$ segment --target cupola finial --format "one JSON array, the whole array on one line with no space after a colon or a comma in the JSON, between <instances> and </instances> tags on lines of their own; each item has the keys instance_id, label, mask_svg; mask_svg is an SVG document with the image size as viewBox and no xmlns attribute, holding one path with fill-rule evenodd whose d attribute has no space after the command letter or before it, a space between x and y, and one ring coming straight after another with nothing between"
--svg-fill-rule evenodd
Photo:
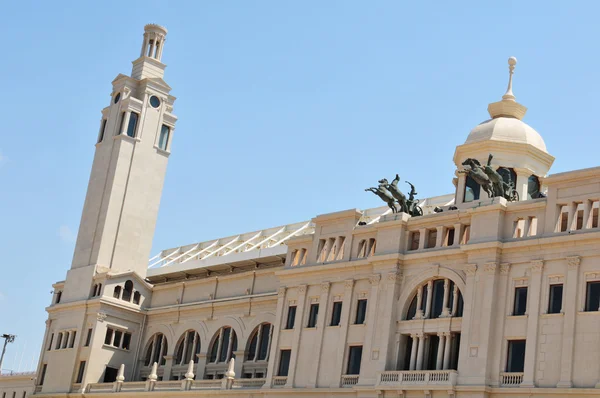
<instances>
[{"instance_id":1,"label":"cupola finial","mask_svg":"<svg viewBox=\"0 0 600 398\"><path fill-rule=\"evenodd\" d=\"M508 100L515 101L515 97L512 91L512 78L517 60L515 57L511 57L508 59L509 71L509 80L507 90L505 94L503 95L502 99L504 100Z\"/></svg>"}]
</instances>

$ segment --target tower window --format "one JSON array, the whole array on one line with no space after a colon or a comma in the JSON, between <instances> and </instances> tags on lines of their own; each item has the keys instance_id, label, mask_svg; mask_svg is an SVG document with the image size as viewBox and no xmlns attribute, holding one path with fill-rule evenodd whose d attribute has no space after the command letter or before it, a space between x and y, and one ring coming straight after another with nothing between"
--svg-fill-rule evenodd
<instances>
[{"instance_id":1,"label":"tower window","mask_svg":"<svg viewBox=\"0 0 600 398\"><path fill-rule=\"evenodd\" d=\"M550 285L550 289L548 313L551 314L560 313L562 308L562 304L563 286L562 284L553 284L555 285Z\"/></svg>"},{"instance_id":2,"label":"tower window","mask_svg":"<svg viewBox=\"0 0 600 398\"><path fill-rule=\"evenodd\" d=\"M47 368L47 364L43 364L39 380L39 385L42 386L44 382L46 372Z\"/></svg>"},{"instance_id":3,"label":"tower window","mask_svg":"<svg viewBox=\"0 0 600 398\"><path fill-rule=\"evenodd\" d=\"M83 378L85 369L86 361L81 361L79 367L76 383L82 383Z\"/></svg>"},{"instance_id":4,"label":"tower window","mask_svg":"<svg viewBox=\"0 0 600 398\"><path fill-rule=\"evenodd\" d=\"M531 175L528 179L528 192L527 194L528 198L526 199L535 199L539 198L541 193L540 190L540 185L539 180L536 175Z\"/></svg>"},{"instance_id":5,"label":"tower window","mask_svg":"<svg viewBox=\"0 0 600 398\"><path fill-rule=\"evenodd\" d=\"M364 324L366 316L367 303L367 299L359 299L357 303L357 309L356 313L355 324Z\"/></svg>"},{"instance_id":6,"label":"tower window","mask_svg":"<svg viewBox=\"0 0 600 398\"><path fill-rule=\"evenodd\" d=\"M114 98L114 102L115 104L119 102L118 101L120 100L120 93L117 93Z\"/></svg>"},{"instance_id":7,"label":"tower window","mask_svg":"<svg viewBox=\"0 0 600 398\"><path fill-rule=\"evenodd\" d=\"M91 342L92 332L92 328L89 328L87 332L87 334L85 344L84 346L89 346Z\"/></svg>"},{"instance_id":8,"label":"tower window","mask_svg":"<svg viewBox=\"0 0 600 398\"><path fill-rule=\"evenodd\" d=\"M115 135L120 135L123 131L123 127L125 119L126 112L122 112L120 116L120 119L119 128L115 133Z\"/></svg>"},{"instance_id":9,"label":"tower window","mask_svg":"<svg viewBox=\"0 0 600 398\"><path fill-rule=\"evenodd\" d=\"M316 325L318 317L319 303L314 303L316 304L311 304L309 313L309 317L307 326L308 328L312 328L316 327Z\"/></svg>"},{"instance_id":10,"label":"tower window","mask_svg":"<svg viewBox=\"0 0 600 398\"><path fill-rule=\"evenodd\" d=\"M151 106L154 108L158 108L160 105L160 100L157 96L153 95L154 96L151 96L149 101Z\"/></svg>"},{"instance_id":11,"label":"tower window","mask_svg":"<svg viewBox=\"0 0 600 398\"><path fill-rule=\"evenodd\" d=\"M98 143L102 142L103 140L104 135L107 122L107 119L103 119L102 121L100 133L98 139Z\"/></svg>"},{"instance_id":12,"label":"tower window","mask_svg":"<svg viewBox=\"0 0 600 398\"><path fill-rule=\"evenodd\" d=\"M167 126L163 124L161 128L158 145L161 150L167 150L167 148L169 140L170 132L170 128Z\"/></svg>"},{"instance_id":13,"label":"tower window","mask_svg":"<svg viewBox=\"0 0 600 398\"><path fill-rule=\"evenodd\" d=\"M139 114L135 112L131 112L128 126L127 131L127 135L132 138L136 136L136 131Z\"/></svg>"},{"instance_id":14,"label":"tower window","mask_svg":"<svg viewBox=\"0 0 600 398\"><path fill-rule=\"evenodd\" d=\"M469 202L480 199L480 190L481 190L480 186L475 180L468 176L466 178L464 197L464 202Z\"/></svg>"},{"instance_id":15,"label":"tower window","mask_svg":"<svg viewBox=\"0 0 600 398\"><path fill-rule=\"evenodd\" d=\"M131 280L127 280L124 285L124 288L122 296L122 300L127 301L127 302L131 301L131 298L133 290L133 284Z\"/></svg>"},{"instance_id":16,"label":"tower window","mask_svg":"<svg viewBox=\"0 0 600 398\"><path fill-rule=\"evenodd\" d=\"M293 329L294 327L297 307L295 306L289 306L288 311L287 319L285 329Z\"/></svg>"},{"instance_id":17,"label":"tower window","mask_svg":"<svg viewBox=\"0 0 600 398\"><path fill-rule=\"evenodd\" d=\"M342 306L342 302L341 301L337 301L333 303L333 308L331 322L330 326L336 326L340 325L341 317Z\"/></svg>"}]
</instances>

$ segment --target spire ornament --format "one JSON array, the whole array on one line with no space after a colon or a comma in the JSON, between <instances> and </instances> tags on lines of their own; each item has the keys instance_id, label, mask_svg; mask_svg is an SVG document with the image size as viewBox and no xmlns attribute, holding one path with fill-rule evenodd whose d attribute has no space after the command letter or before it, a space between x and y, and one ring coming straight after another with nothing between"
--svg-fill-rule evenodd
<instances>
[{"instance_id":1,"label":"spire ornament","mask_svg":"<svg viewBox=\"0 0 600 398\"><path fill-rule=\"evenodd\" d=\"M515 118L521 120L525 115L527 108L517 102L512 90L512 81L515 67L517 63L517 59L511 56L508 60L509 72L509 79L506 93L502 96L502 100L488 105L488 111L492 119L502 117Z\"/></svg>"}]
</instances>

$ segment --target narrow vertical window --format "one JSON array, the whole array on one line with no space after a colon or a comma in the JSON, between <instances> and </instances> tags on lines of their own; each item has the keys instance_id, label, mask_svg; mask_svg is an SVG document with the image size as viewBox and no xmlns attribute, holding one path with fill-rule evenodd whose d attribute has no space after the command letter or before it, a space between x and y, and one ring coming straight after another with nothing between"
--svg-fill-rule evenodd
<instances>
[{"instance_id":1,"label":"narrow vertical window","mask_svg":"<svg viewBox=\"0 0 600 398\"><path fill-rule=\"evenodd\" d=\"M524 368L525 351L526 341L524 340L510 340L508 343L507 363L506 372L523 372Z\"/></svg>"},{"instance_id":2,"label":"narrow vertical window","mask_svg":"<svg viewBox=\"0 0 600 398\"><path fill-rule=\"evenodd\" d=\"M139 114L135 112L131 112L130 115L127 131L127 135L132 138L136 136L136 131Z\"/></svg>"},{"instance_id":3,"label":"narrow vertical window","mask_svg":"<svg viewBox=\"0 0 600 398\"><path fill-rule=\"evenodd\" d=\"M130 333L124 333L123 338L122 348L125 350L129 350L130 349L131 335Z\"/></svg>"},{"instance_id":4,"label":"narrow vertical window","mask_svg":"<svg viewBox=\"0 0 600 398\"><path fill-rule=\"evenodd\" d=\"M296 315L296 311L297 307L295 306L290 306L289 305L287 318L286 325L285 329L293 329L294 327Z\"/></svg>"},{"instance_id":5,"label":"narrow vertical window","mask_svg":"<svg viewBox=\"0 0 600 398\"><path fill-rule=\"evenodd\" d=\"M42 386L44 382L46 372L47 368L47 364L43 364L39 380L39 385Z\"/></svg>"},{"instance_id":6,"label":"narrow vertical window","mask_svg":"<svg viewBox=\"0 0 600 398\"><path fill-rule=\"evenodd\" d=\"M556 284L551 286L550 284L548 313L551 314L560 313L562 309L562 305L563 285L561 284Z\"/></svg>"},{"instance_id":7,"label":"narrow vertical window","mask_svg":"<svg viewBox=\"0 0 600 398\"><path fill-rule=\"evenodd\" d=\"M91 342L92 332L92 328L89 328L87 332L85 344L84 346L89 346Z\"/></svg>"},{"instance_id":8,"label":"narrow vertical window","mask_svg":"<svg viewBox=\"0 0 600 398\"><path fill-rule=\"evenodd\" d=\"M79 367L78 374L76 379L76 383L82 383L85 369L86 361L81 361Z\"/></svg>"},{"instance_id":9,"label":"narrow vertical window","mask_svg":"<svg viewBox=\"0 0 600 398\"><path fill-rule=\"evenodd\" d=\"M513 313L516 316L525 315L527 302L527 287L519 287L515 289L515 290Z\"/></svg>"},{"instance_id":10,"label":"narrow vertical window","mask_svg":"<svg viewBox=\"0 0 600 398\"><path fill-rule=\"evenodd\" d=\"M119 128L115 133L117 136L121 134L122 133L125 119L126 112L122 112L120 116L120 119Z\"/></svg>"},{"instance_id":11,"label":"narrow vertical window","mask_svg":"<svg viewBox=\"0 0 600 398\"><path fill-rule=\"evenodd\" d=\"M107 119L103 119L101 125L100 133L99 134L98 140L97 142L99 143L103 141L105 130L107 122Z\"/></svg>"},{"instance_id":12,"label":"narrow vertical window","mask_svg":"<svg viewBox=\"0 0 600 398\"><path fill-rule=\"evenodd\" d=\"M166 125L163 124L161 128L158 145L161 150L167 150L168 143L169 141L170 132L170 128Z\"/></svg>"},{"instance_id":13,"label":"narrow vertical window","mask_svg":"<svg viewBox=\"0 0 600 398\"><path fill-rule=\"evenodd\" d=\"M104 344L110 345L112 340L113 332L113 330L109 328L107 328Z\"/></svg>"},{"instance_id":14,"label":"narrow vertical window","mask_svg":"<svg viewBox=\"0 0 600 398\"><path fill-rule=\"evenodd\" d=\"M289 364L291 356L291 350L287 349L285 349L280 351L280 358L278 370L278 376L288 376L289 368Z\"/></svg>"},{"instance_id":15,"label":"narrow vertical window","mask_svg":"<svg viewBox=\"0 0 600 398\"><path fill-rule=\"evenodd\" d=\"M52 333L50 337L49 343L48 344L47 349L49 352L52 348L52 345L54 337L54 333Z\"/></svg>"},{"instance_id":16,"label":"narrow vertical window","mask_svg":"<svg viewBox=\"0 0 600 398\"><path fill-rule=\"evenodd\" d=\"M55 303L58 304L60 303L62 296L62 291L58 291L56 294L56 299Z\"/></svg>"},{"instance_id":17,"label":"narrow vertical window","mask_svg":"<svg viewBox=\"0 0 600 398\"><path fill-rule=\"evenodd\" d=\"M309 317L307 326L308 328L312 328L316 327L316 325L318 317L319 303L314 303L316 304L311 304L309 313Z\"/></svg>"},{"instance_id":18,"label":"narrow vertical window","mask_svg":"<svg viewBox=\"0 0 600 398\"><path fill-rule=\"evenodd\" d=\"M365 323L366 315L367 303L367 299L359 299L357 303L357 309L356 313L355 324L363 324Z\"/></svg>"},{"instance_id":19,"label":"narrow vertical window","mask_svg":"<svg viewBox=\"0 0 600 398\"><path fill-rule=\"evenodd\" d=\"M62 333L58 333L57 339L57 343L55 349L57 349L57 350L61 348L62 338L63 334Z\"/></svg>"},{"instance_id":20,"label":"narrow vertical window","mask_svg":"<svg viewBox=\"0 0 600 398\"><path fill-rule=\"evenodd\" d=\"M361 362L362 354L362 346L350 346L349 352L347 370L346 375L356 375L360 373Z\"/></svg>"},{"instance_id":21,"label":"narrow vertical window","mask_svg":"<svg viewBox=\"0 0 600 398\"><path fill-rule=\"evenodd\" d=\"M340 325L342 308L342 303L341 301L337 301L333 303L333 308L331 322L330 326L336 326Z\"/></svg>"},{"instance_id":22,"label":"narrow vertical window","mask_svg":"<svg viewBox=\"0 0 600 398\"><path fill-rule=\"evenodd\" d=\"M585 310L586 312L595 311L599 311L600 305L600 282L588 282L586 292L586 303Z\"/></svg>"},{"instance_id":23,"label":"narrow vertical window","mask_svg":"<svg viewBox=\"0 0 600 398\"><path fill-rule=\"evenodd\" d=\"M74 346L76 335L76 331L73 331L71 335L68 347L71 348L75 347Z\"/></svg>"},{"instance_id":24,"label":"narrow vertical window","mask_svg":"<svg viewBox=\"0 0 600 398\"><path fill-rule=\"evenodd\" d=\"M114 337L112 345L115 347L120 348L123 332L117 330L115 331L114 332Z\"/></svg>"}]
</instances>

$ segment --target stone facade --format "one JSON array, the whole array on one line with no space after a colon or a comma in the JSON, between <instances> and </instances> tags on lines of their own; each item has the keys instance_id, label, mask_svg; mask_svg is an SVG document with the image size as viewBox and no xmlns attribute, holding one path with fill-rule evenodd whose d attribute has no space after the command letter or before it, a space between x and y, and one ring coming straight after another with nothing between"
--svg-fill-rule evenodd
<instances>
[{"instance_id":1,"label":"stone facade","mask_svg":"<svg viewBox=\"0 0 600 398\"><path fill-rule=\"evenodd\" d=\"M411 217L405 213L391 214L385 207L363 211L355 209L320 215L310 221L164 250L147 264L174 125L170 87L162 80L164 65L160 62L167 29L150 24L145 31L141 57L134 62L132 77L118 75L110 106L104 110L101 129L72 266L65 281L55 283L37 376L29 385L39 396L147 396L300 397L452 397L597 396L600 379L600 334L596 331L600 316L600 227L597 214L600 201L600 167L546 176L553 162L540 135L522 121L526 110L512 94L512 75L516 60L510 59L510 88L500 101L489 105L491 119L476 127L454 154L456 193L422 201L425 216ZM510 202L500 197L490 198L462 171L467 157L485 163L490 153L494 155L490 166L507 174L521 200ZM137 113L133 134L129 136L129 112ZM10 383L12 378L0 378L0 390ZM168 126L168 140L163 141L164 126Z\"/></svg>"}]
</instances>

